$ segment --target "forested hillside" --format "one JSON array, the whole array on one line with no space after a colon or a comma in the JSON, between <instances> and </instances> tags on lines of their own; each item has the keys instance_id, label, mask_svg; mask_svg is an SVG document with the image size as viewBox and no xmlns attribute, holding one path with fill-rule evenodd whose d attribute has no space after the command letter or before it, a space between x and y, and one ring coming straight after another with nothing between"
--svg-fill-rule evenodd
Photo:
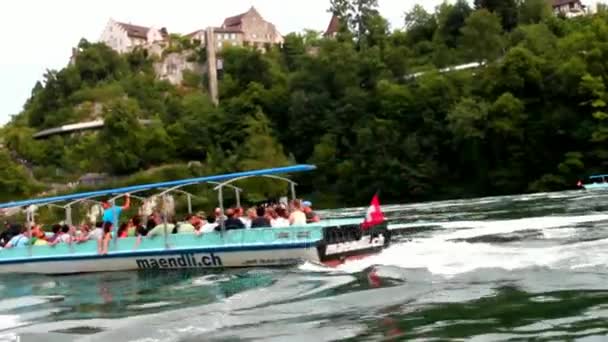
<instances>
[{"instance_id":1,"label":"forested hillside","mask_svg":"<svg viewBox=\"0 0 608 342\"><path fill-rule=\"evenodd\" d=\"M608 172L608 89L608 13L601 11L593 16L569 19L554 16L544 0L476 1L472 8L463 0L439 6L433 14L418 6L408 13L403 27L389 30L387 21L378 14L375 0L331 0L331 7L344 24L335 39L323 38L316 32L286 35L284 45L263 54L244 47L223 49L224 72L220 84L220 105L215 108L208 99L205 77L189 75L183 85L176 87L156 78L144 50L120 56L105 46L81 41L80 53L74 64L58 71L48 71L42 83L36 84L24 109L2 132L5 146L33 165L36 178L75 177L87 172L108 172L115 175L129 174L167 163L202 161L204 174L284 165L292 163L314 163L320 169L298 177L300 193L309 193L319 202L334 205L365 205L375 190L380 190L383 202L404 202L446 198L503 194L573 188L578 178L594 172ZM97 110L107 125L100 131L33 141L32 134L41 129L92 118ZM36 187L12 186L8 174L0 184L2 191L21 198ZM442 67L480 61L486 65L476 69L439 73ZM277 191L258 190L249 195L257 198ZM136 119L152 119L157 123L144 127Z\"/></svg>"}]
</instances>

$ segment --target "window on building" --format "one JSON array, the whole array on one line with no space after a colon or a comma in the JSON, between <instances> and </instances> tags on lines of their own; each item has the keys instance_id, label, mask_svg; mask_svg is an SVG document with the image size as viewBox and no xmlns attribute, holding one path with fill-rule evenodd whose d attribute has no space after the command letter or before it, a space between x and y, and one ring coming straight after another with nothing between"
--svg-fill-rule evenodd
<instances>
[{"instance_id":1,"label":"window on building","mask_svg":"<svg viewBox=\"0 0 608 342\"><path fill-rule=\"evenodd\" d=\"M222 46L222 42L218 42L217 45L218 48L221 48Z\"/></svg>"},{"instance_id":2,"label":"window on building","mask_svg":"<svg viewBox=\"0 0 608 342\"><path fill-rule=\"evenodd\" d=\"M257 38L257 36L254 32L251 36L253 37L251 38L255 38L253 39Z\"/></svg>"},{"instance_id":3,"label":"window on building","mask_svg":"<svg viewBox=\"0 0 608 342\"><path fill-rule=\"evenodd\" d=\"M236 38L236 34L235 33L231 33L230 35L230 39L234 40Z\"/></svg>"},{"instance_id":4,"label":"window on building","mask_svg":"<svg viewBox=\"0 0 608 342\"><path fill-rule=\"evenodd\" d=\"M221 40L222 39L222 35L220 34L216 34L216 40Z\"/></svg>"}]
</instances>

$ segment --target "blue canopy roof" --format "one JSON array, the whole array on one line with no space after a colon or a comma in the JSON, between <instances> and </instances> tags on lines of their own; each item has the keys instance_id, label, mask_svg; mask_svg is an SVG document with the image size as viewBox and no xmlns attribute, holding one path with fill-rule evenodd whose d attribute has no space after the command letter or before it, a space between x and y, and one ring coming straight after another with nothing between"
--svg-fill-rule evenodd
<instances>
[{"instance_id":1,"label":"blue canopy roof","mask_svg":"<svg viewBox=\"0 0 608 342\"><path fill-rule=\"evenodd\" d=\"M225 174L163 182L140 185L78 193L68 195L40 198L18 201L8 202L0 204L0 208L7 208L37 204L42 204L61 201L74 200L95 196L102 196L123 193L127 193L164 187L171 187L188 184L223 181L240 177L262 176L267 175L308 171L316 169L315 165L301 164L292 166L255 170Z\"/></svg>"}]
</instances>

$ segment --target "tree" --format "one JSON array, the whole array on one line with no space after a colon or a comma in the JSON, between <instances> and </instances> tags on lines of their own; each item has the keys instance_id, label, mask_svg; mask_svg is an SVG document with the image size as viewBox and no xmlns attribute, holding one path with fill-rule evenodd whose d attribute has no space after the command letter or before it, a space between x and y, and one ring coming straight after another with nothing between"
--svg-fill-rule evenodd
<instances>
[{"instance_id":1,"label":"tree","mask_svg":"<svg viewBox=\"0 0 608 342\"><path fill-rule=\"evenodd\" d=\"M104 126L100 133L99 140L102 159L98 162L105 163L110 170L118 174L123 174L135 171L139 169L143 163L142 156L144 150L145 132L139 121L140 113L140 109L136 102L129 100L117 100L104 109Z\"/></svg>"},{"instance_id":2,"label":"tree","mask_svg":"<svg viewBox=\"0 0 608 342\"><path fill-rule=\"evenodd\" d=\"M450 48L456 48L458 44L458 41L461 35L461 29L464 25L466 20L473 10L471 8L466 0L459 0L453 5L439 6L444 9L439 14L439 27L437 32L442 41Z\"/></svg>"},{"instance_id":3,"label":"tree","mask_svg":"<svg viewBox=\"0 0 608 342\"><path fill-rule=\"evenodd\" d=\"M466 20L465 25L461 30L463 37L463 43L470 57L480 62L487 61L491 61L497 58L501 53L503 42L501 35L502 31L498 17L484 9L473 12Z\"/></svg>"},{"instance_id":4,"label":"tree","mask_svg":"<svg viewBox=\"0 0 608 342\"><path fill-rule=\"evenodd\" d=\"M475 0L474 3L476 9L486 9L490 12L494 12L501 20L503 29L507 31L511 31L517 24L518 20L518 8L516 0Z\"/></svg>"},{"instance_id":5,"label":"tree","mask_svg":"<svg viewBox=\"0 0 608 342\"><path fill-rule=\"evenodd\" d=\"M406 28L408 37L414 44L425 40L430 41L437 27L436 17L426 11L423 6L416 4L410 11L405 14L405 28Z\"/></svg>"},{"instance_id":6,"label":"tree","mask_svg":"<svg viewBox=\"0 0 608 342\"><path fill-rule=\"evenodd\" d=\"M533 24L538 23L551 16L552 14L552 10L550 1L546 0L523 0L520 6L519 11L519 19L521 23L528 24Z\"/></svg>"},{"instance_id":7,"label":"tree","mask_svg":"<svg viewBox=\"0 0 608 342\"><path fill-rule=\"evenodd\" d=\"M245 123L246 127L245 131L246 137L242 150L239 166L240 170L252 170L284 166L292 164L285 155L282 147L273 135L268 118L262 112L258 111L253 115L245 118ZM285 184L277 183L276 181L260 180L250 180L247 185L247 189L251 189L251 194L247 194L249 199L255 201L260 201L286 194Z\"/></svg>"},{"instance_id":8,"label":"tree","mask_svg":"<svg viewBox=\"0 0 608 342\"><path fill-rule=\"evenodd\" d=\"M358 48L362 48L370 45L370 37L380 30L385 29L387 25L385 20L380 17L378 10L378 0L331 0L329 11L338 17L340 21L345 24L349 31L353 33Z\"/></svg>"}]
</instances>

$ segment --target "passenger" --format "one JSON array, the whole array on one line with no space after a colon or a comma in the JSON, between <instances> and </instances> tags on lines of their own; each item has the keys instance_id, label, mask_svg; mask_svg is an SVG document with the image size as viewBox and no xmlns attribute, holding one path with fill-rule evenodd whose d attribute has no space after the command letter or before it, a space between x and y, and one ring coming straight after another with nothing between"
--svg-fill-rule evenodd
<instances>
[{"instance_id":1,"label":"passenger","mask_svg":"<svg viewBox=\"0 0 608 342\"><path fill-rule=\"evenodd\" d=\"M60 242L69 243L71 243L72 239L71 230L72 232L73 228L66 224L63 224L61 230L62 234L59 237Z\"/></svg>"},{"instance_id":2,"label":"passenger","mask_svg":"<svg viewBox=\"0 0 608 342\"><path fill-rule=\"evenodd\" d=\"M95 228L88 236L88 240L97 240L97 241L102 239L104 234L103 226L103 222L96 222L96 224Z\"/></svg>"},{"instance_id":3,"label":"passenger","mask_svg":"<svg viewBox=\"0 0 608 342\"><path fill-rule=\"evenodd\" d=\"M234 209L230 208L225 211L225 216L226 214L227 218L224 222L224 226L226 230L244 229L246 227L245 226L242 221L235 217L235 213ZM214 229L217 231L221 230L221 226L219 226Z\"/></svg>"},{"instance_id":4,"label":"passenger","mask_svg":"<svg viewBox=\"0 0 608 342\"><path fill-rule=\"evenodd\" d=\"M150 237L160 235L165 235L165 225L161 218L157 216L155 218L156 225L152 230L148 232L147 236ZM171 234L176 225L174 219L170 218L168 220L167 218L166 230L167 234Z\"/></svg>"},{"instance_id":5,"label":"passenger","mask_svg":"<svg viewBox=\"0 0 608 342\"><path fill-rule=\"evenodd\" d=\"M128 223L124 222L126 223L122 223L119 228L117 234L119 239L120 238L124 238L128 237Z\"/></svg>"},{"instance_id":6,"label":"passenger","mask_svg":"<svg viewBox=\"0 0 608 342\"><path fill-rule=\"evenodd\" d=\"M214 211L214 215L216 219L217 222L221 221L226 219L226 217L222 211L222 209L218 207L216 207Z\"/></svg>"},{"instance_id":7,"label":"passenger","mask_svg":"<svg viewBox=\"0 0 608 342\"><path fill-rule=\"evenodd\" d=\"M37 246L48 245L47 239L46 235L44 231L41 227L37 225L32 230L32 238L31 242L33 246Z\"/></svg>"},{"instance_id":8,"label":"passenger","mask_svg":"<svg viewBox=\"0 0 608 342\"><path fill-rule=\"evenodd\" d=\"M312 205L310 201L305 201L302 203L303 207L303 212L305 213L306 217L306 222L308 223L319 222L320 220L319 216L313 211L311 207Z\"/></svg>"},{"instance_id":9,"label":"passenger","mask_svg":"<svg viewBox=\"0 0 608 342\"><path fill-rule=\"evenodd\" d=\"M257 216L252 219L251 222L251 228L270 227L271 227L270 221L265 217L265 213L266 211L264 207L259 206L256 210L256 214Z\"/></svg>"},{"instance_id":10,"label":"passenger","mask_svg":"<svg viewBox=\"0 0 608 342\"><path fill-rule=\"evenodd\" d=\"M198 235L202 234L202 229L205 224L205 219L204 212L199 212L198 214L193 216L190 221L194 228L194 232L197 236Z\"/></svg>"},{"instance_id":11,"label":"passenger","mask_svg":"<svg viewBox=\"0 0 608 342\"><path fill-rule=\"evenodd\" d=\"M300 200L294 198L293 203L293 209L289 217L289 221L290 225L295 226L293 225L300 226L306 225L306 216L302 210L301 208L301 204Z\"/></svg>"},{"instance_id":12,"label":"passenger","mask_svg":"<svg viewBox=\"0 0 608 342\"><path fill-rule=\"evenodd\" d=\"M20 233L20 225L14 224L10 224L9 222L5 222L5 229L0 236L0 246L3 247L15 236L19 235Z\"/></svg>"},{"instance_id":13,"label":"passenger","mask_svg":"<svg viewBox=\"0 0 608 342\"><path fill-rule=\"evenodd\" d=\"M48 240L48 243L52 245L56 244L61 234L62 234L61 229L62 228L60 224L54 224L51 229L51 230L53 234Z\"/></svg>"},{"instance_id":14,"label":"passenger","mask_svg":"<svg viewBox=\"0 0 608 342\"><path fill-rule=\"evenodd\" d=\"M5 246L4 248L13 248L24 247L28 245L30 239L29 238L28 231L26 227L25 226L17 225L17 227L11 227L19 230L19 234L13 236Z\"/></svg>"},{"instance_id":15,"label":"passenger","mask_svg":"<svg viewBox=\"0 0 608 342\"><path fill-rule=\"evenodd\" d=\"M278 228L285 227L289 227L289 221L287 211L284 207L280 206L279 205L274 212L274 216L275 216L273 221L271 221L272 227Z\"/></svg>"},{"instance_id":16,"label":"passenger","mask_svg":"<svg viewBox=\"0 0 608 342\"><path fill-rule=\"evenodd\" d=\"M81 243L87 241L89 238L90 233L91 235L91 230L89 225L88 224L84 224L80 226L79 234L75 237L74 242L79 243Z\"/></svg>"},{"instance_id":17,"label":"passenger","mask_svg":"<svg viewBox=\"0 0 608 342\"><path fill-rule=\"evenodd\" d=\"M69 233L71 228L67 225L54 224L52 229L54 234L48 241L48 245L53 246L54 246L60 243L70 243L71 241L71 237Z\"/></svg>"},{"instance_id":18,"label":"passenger","mask_svg":"<svg viewBox=\"0 0 608 342\"><path fill-rule=\"evenodd\" d=\"M146 227L142 224L141 219L139 216L135 216L132 220L136 232L136 236L146 236L148 231Z\"/></svg>"},{"instance_id":19,"label":"passenger","mask_svg":"<svg viewBox=\"0 0 608 342\"><path fill-rule=\"evenodd\" d=\"M206 223L204 223L200 231L201 233L205 233L214 232L216 227L218 227L218 223L216 221L216 217L212 215L209 215L206 220Z\"/></svg>"},{"instance_id":20,"label":"passenger","mask_svg":"<svg viewBox=\"0 0 608 342\"><path fill-rule=\"evenodd\" d=\"M247 229L251 228L252 222L252 220L256 218L257 216L256 212L254 208L249 208L247 211L247 215L246 217L242 217L240 218L241 220L244 224Z\"/></svg>"},{"instance_id":21,"label":"passenger","mask_svg":"<svg viewBox=\"0 0 608 342\"><path fill-rule=\"evenodd\" d=\"M130 206L130 195L126 193L125 198L125 204L121 207L115 206L117 205L112 206L108 201L102 201L102 208L104 209L102 222L119 222L120 215L123 210L128 210Z\"/></svg>"},{"instance_id":22,"label":"passenger","mask_svg":"<svg viewBox=\"0 0 608 342\"><path fill-rule=\"evenodd\" d=\"M127 223L127 237L135 237L137 234L137 228L135 224L134 223L134 219L138 216L133 216Z\"/></svg>"},{"instance_id":23,"label":"passenger","mask_svg":"<svg viewBox=\"0 0 608 342\"><path fill-rule=\"evenodd\" d=\"M108 221L106 221L103 225L103 237L100 241L99 239L98 248L98 252L103 255L107 254L108 250L109 243L112 238L112 223Z\"/></svg>"},{"instance_id":24,"label":"passenger","mask_svg":"<svg viewBox=\"0 0 608 342\"><path fill-rule=\"evenodd\" d=\"M195 228L194 226L197 222L198 219L196 215L191 214L187 214L184 220L184 221L179 223L176 228L177 228L177 233L182 234L186 233L190 233L191 234L195 232Z\"/></svg>"}]
</instances>

